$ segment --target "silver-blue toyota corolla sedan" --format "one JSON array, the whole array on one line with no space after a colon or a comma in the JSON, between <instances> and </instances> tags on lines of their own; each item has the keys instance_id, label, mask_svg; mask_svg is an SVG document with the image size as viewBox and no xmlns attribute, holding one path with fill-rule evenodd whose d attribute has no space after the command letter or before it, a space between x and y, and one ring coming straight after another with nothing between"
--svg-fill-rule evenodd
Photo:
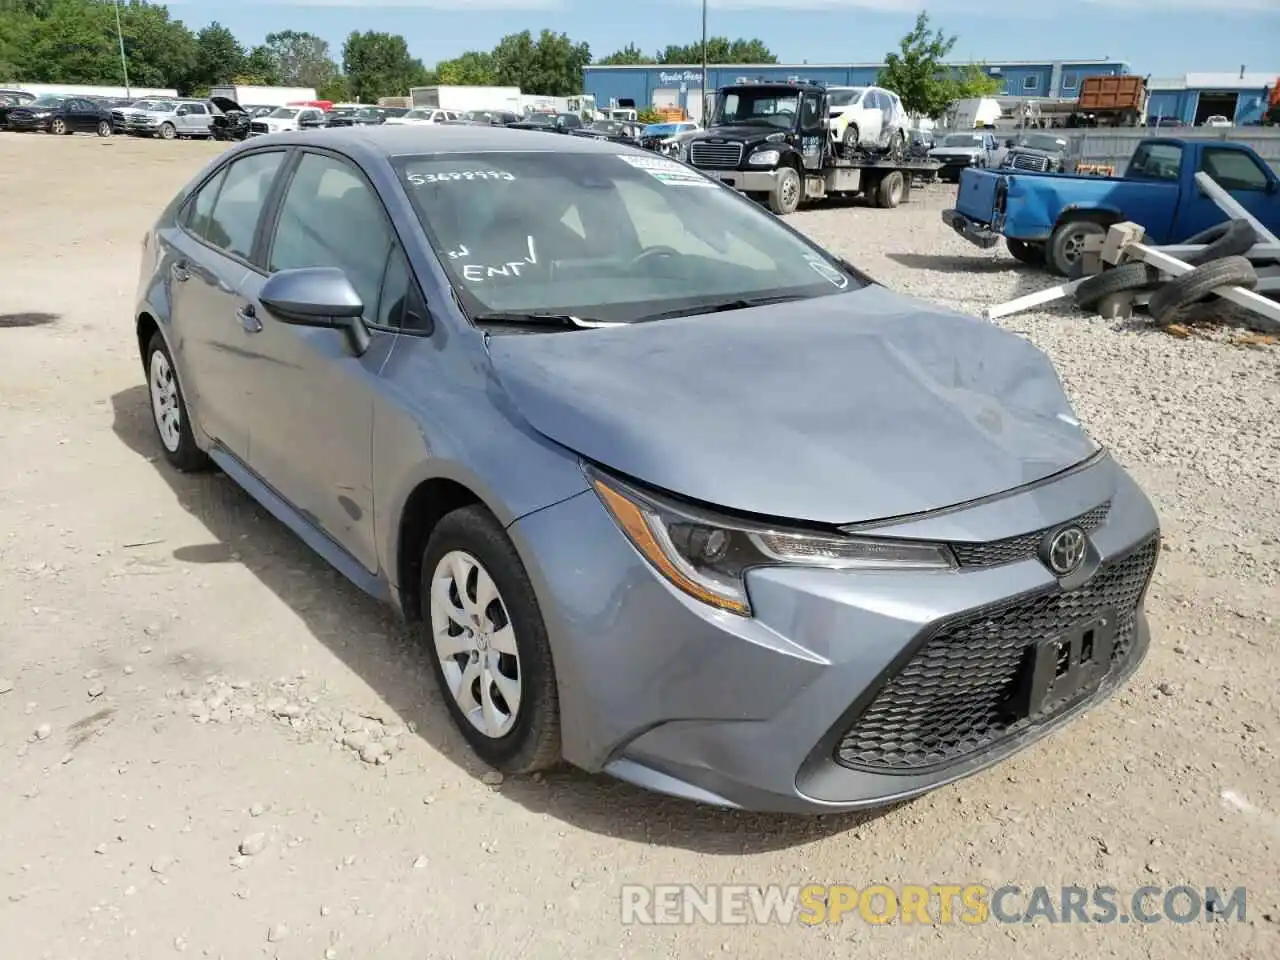
<instances>
[{"instance_id":1,"label":"silver-blue toyota corolla sedan","mask_svg":"<svg viewBox=\"0 0 1280 960\"><path fill-rule=\"evenodd\" d=\"M878 805L919 794L996 762L1107 695L1136 669L1149 643L1142 602L1159 552L1158 518L1138 486L1079 426L1050 361L1028 343L990 324L890 292L733 191L676 162L618 144L477 127L372 127L259 137L220 156L174 199L145 240L135 322L159 443L176 469L220 468L355 583L419 623L452 718L484 761L513 774L563 761L695 801L754 809L820 813Z\"/></svg>"}]
</instances>

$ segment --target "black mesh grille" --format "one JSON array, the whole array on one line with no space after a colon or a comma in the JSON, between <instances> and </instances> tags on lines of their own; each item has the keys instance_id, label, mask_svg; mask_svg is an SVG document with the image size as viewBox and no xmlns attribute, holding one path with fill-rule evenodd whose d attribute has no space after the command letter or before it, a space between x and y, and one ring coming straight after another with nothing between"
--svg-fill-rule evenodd
<instances>
[{"instance_id":1,"label":"black mesh grille","mask_svg":"<svg viewBox=\"0 0 1280 960\"><path fill-rule=\"evenodd\" d=\"M958 562L963 567L991 567L1021 561L1035 556L1044 538L1055 526L1004 539L982 543L954 543L950 544ZM1109 501L1067 522L1077 524L1088 533L1104 525L1111 507Z\"/></svg>"},{"instance_id":2,"label":"black mesh grille","mask_svg":"<svg viewBox=\"0 0 1280 960\"><path fill-rule=\"evenodd\" d=\"M835 760L846 766L890 773L910 773L952 763L978 753L1053 716L1070 704L1062 704L1040 716L1019 718L1010 714L1008 706L1031 644L1063 633L1108 611L1115 614L1117 631L1111 662L1113 671L1134 653L1136 610L1155 566L1159 545L1156 537L1126 557L1100 569L1086 584L1072 591L1034 594L982 609L943 625L879 692L838 743Z\"/></svg>"}]
</instances>

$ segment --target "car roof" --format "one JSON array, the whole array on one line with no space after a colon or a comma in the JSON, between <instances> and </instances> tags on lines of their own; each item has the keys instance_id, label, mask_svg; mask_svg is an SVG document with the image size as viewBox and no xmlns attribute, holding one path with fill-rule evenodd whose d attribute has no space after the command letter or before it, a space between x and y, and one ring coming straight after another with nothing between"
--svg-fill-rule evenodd
<instances>
[{"instance_id":1,"label":"car roof","mask_svg":"<svg viewBox=\"0 0 1280 960\"><path fill-rule=\"evenodd\" d=\"M340 151L377 154L387 157L484 152L537 152L614 154L643 152L632 148L597 140L548 134L538 135L531 132L487 125L473 126L451 126L377 125L379 126L326 128L318 131L288 132L253 138L237 149L255 148L272 144L327 146Z\"/></svg>"}]
</instances>

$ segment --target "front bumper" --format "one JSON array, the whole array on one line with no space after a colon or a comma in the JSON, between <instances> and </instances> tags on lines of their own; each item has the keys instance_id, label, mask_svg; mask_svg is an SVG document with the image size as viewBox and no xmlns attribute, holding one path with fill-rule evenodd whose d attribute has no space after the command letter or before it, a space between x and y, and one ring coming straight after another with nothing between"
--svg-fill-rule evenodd
<instances>
[{"instance_id":1,"label":"front bumper","mask_svg":"<svg viewBox=\"0 0 1280 960\"><path fill-rule=\"evenodd\" d=\"M47 132L50 127L50 118L36 118L26 119L10 117L7 122L8 129L19 132Z\"/></svg>"},{"instance_id":2,"label":"front bumper","mask_svg":"<svg viewBox=\"0 0 1280 960\"><path fill-rule=\"evenodd\" d=\"M777 182L779 173L778 169L764 170L723 170L694 167L702 173L742 192L751 193L768 193L773 191Z\"/></svg>"},{"instance_id":3,"label":"front bumper","mask_svg":"<svg viewBox=\"0 0 1280 960\"><path fill-rule=\"evenodd\" d=\"M942 221L966 240L983 249L990 249L997 245L1001 238L1001 234L989 226L970 219L965 215L954 209L947 209L941 212Z\"/></svg>"},{"instance_id":4,"label":"front bumper","mask_svg":"<svg viewBox=\"0 0 1280 960\"><path fill-rule=\"evenodd\" d=\"M941 179L958 182L963 171L978 167L976 160L969 158L953 158L933 156L929 158L942 164L936 175Z\"/></svg>"},{"instance_id":5,"label":"front bumper","mask_svg":"<svg viewBox=\"0 0 1280 960\"><path fill-rule=\"evenodd\" d=\"M653 790L716 805L774 812L828 813L880 806L918 795L997 763L1108 695L1140 665L1149 639L1142 603L1158 551L1158 520L1147 498L1113 461L1107 458L1040 487L963 511L923 518L902 526L895 535L970 543L966 555L994 557L1031 531L1042 531L1110 504L1092 532L1088 558L1073 582L1059 582L1033 554L996 566L974 566L946 572L838 572L792 567L755 570L747 578L755 616L747 620L697 603L659 579L623 537L591 491L524 518L509 529L529 569L548 628L559 684L565 759L587 770L604 772ZM1031 645L1077 626L1103 608L1116 610L1116 651L1101 681L1044 714L1002 725L996 711Z\"/></svg>"}]
</instances>

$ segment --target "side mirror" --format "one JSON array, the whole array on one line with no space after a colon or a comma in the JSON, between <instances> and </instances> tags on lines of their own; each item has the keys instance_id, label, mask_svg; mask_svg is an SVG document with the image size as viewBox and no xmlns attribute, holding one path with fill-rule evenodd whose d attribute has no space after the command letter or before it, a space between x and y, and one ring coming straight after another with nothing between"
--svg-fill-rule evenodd
<instances>
[{"instance_id":1,"label":"side mirror","mask_svg":"<svg viewBox=\"0 0 1280 960\"><path fill-rule=\"evenodd\" d=\"M333 267L309 267L278 271L264 283L257 297L264 307L280 322L292 325L346 330L353 349L358 354L363 354L369 347L369 333L363 322L364 304L342 269Z\"/></svg>"},{"instance_id":2,"label":"side mirror","mask_svg":"<svg viewBox=\"0 0 1280 960\"><path fill-rule=\"evenodd\" d=\"M1274 194L1280 192L1280 180L1269 180L1265 189L1267 194Z\"/></svg>"}]
</instances>

